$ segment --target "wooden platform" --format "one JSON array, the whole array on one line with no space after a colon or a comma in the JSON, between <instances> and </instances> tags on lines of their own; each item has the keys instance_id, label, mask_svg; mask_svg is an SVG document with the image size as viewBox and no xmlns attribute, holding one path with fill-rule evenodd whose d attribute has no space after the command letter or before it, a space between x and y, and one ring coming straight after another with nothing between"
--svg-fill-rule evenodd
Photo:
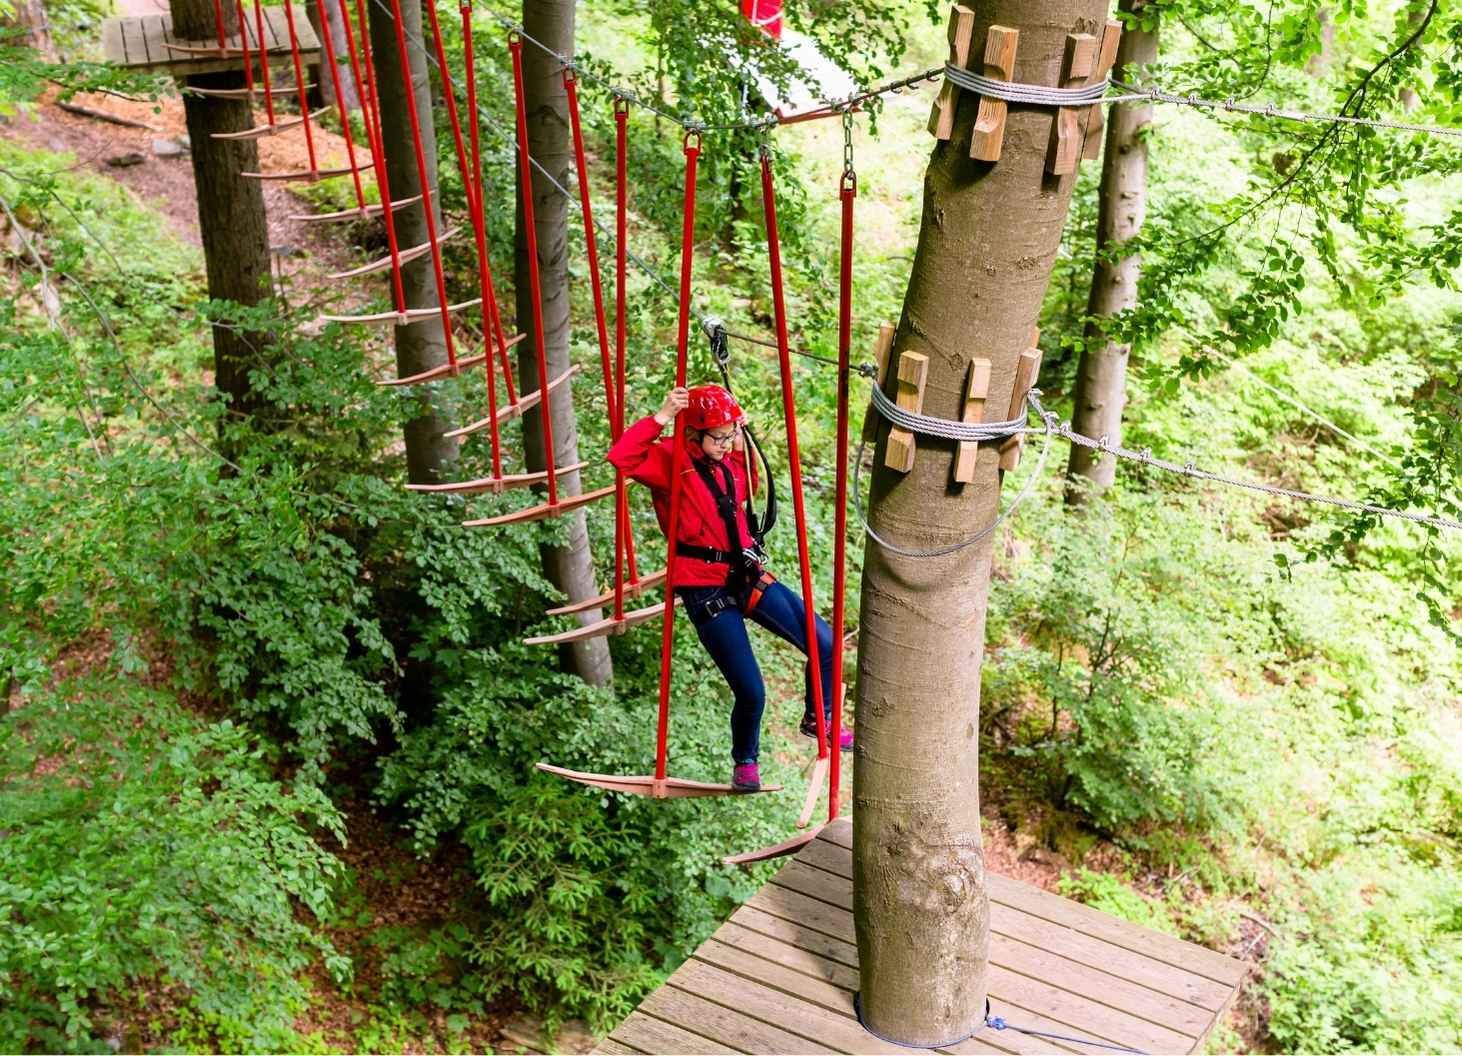
<instances>
[{"instance_id":1,"label":"wooden platform","mask_svg":"<svg viewBox=\"0 0 1462 1056\"><path fill-rule=\"evenodd\" d=\"M604 1053L908 1053L910 1049L877 1040L858 1024L851 999L859 983L852 905L851 823L843 819L828 827L747 903L594 1051ZM1155 1053L1195 1052L1235 995L1247 971L1246 963L1110 916L1040 889L991 874L991 964L989 982L991 1013L1017 1026ZM1112 1049L985 1028L976 1037L942 1051L954 1053L1110 1053Z\"/></svg>"},{"instance_id":2,"label":"wooden platform","mask_svg":"<svg viewBox=\"0 0 1462 1056\"><path fill-rule=\"evenodd\" d=\"M103 57L111 64L132 69L152 70L178 76L242 69L242 55L191 54L169 48L168 44L210 48L216 46L216 40L184 40L173 35L171 14L121 18L106 18L102 25ZM264 7L265 39L271 60L282 59L290 55L288 29L282 7ZM295 19L296 32L304 65L318 65L321 45L302 9ZM258 37L250 11L245 30L252 61L257 62ZM229 48L237 50L241 42L237 34L225 39Z\"/></svg>"}]
</instances>

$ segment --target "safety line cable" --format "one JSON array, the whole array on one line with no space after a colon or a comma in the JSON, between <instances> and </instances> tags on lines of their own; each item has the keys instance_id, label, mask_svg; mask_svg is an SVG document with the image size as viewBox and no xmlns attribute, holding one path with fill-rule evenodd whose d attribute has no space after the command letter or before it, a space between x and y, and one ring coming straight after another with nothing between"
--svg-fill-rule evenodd
<instances>
[{"instance_id":1,"label":"safety line cable","mask_svg":"<svg viewBox=\"0 0 1462 1056\"><path fill-rule=\"evenodd\" d=\"M1130 94L1105 99L1108 103L1144 100L1166 104L1243 113L1283 120L1327 124L1345 124L1450 137L1462 137L1462 128L1418 124L1340 114L1316 114L1289 108L1282 108L1273 102L1262 105L1242 103L1232 98L1221 100L1202 98L1194 94L1182 95L1165 92L1156 87L1144 88L1113 79L1112 85Z\"/></svg>"},{"instance_id":2,"label":"safety line cable","mask_svg":"<svg viewBox=\"0 0 1462 1056\"><path fill-rule=\"evenodd\" d=\"M1035 468L1014 500L990 524L960 542L928 550L913 550L896 545L879 535L869 523L864 510L861 489L861 471L866 441L861 441L855 458L853 487L855 507L866 534L886 550L905 557L928 558L950 555L985 538L1016 511L1029 495L1044 468L1052 437L1060 437L1071 443L1177 475L1297 501L1327 505L1353 512L1398 519L1437 528L1462 531L1462 521L1436 515L1410 512L1358 501L1323 495L1228 476L1197 468L1192 462L1182 464L1154 457L1150 450L1136 451L1079 434L1041 404L1039 389L1031 389L1026 398L1027 407L1042 421L1040 426L1028 426L1020 419L988 424L990 435L984 435L981 423L956 422L908 413L887 399L875 382L870 385L872 396L867 414L881 413L895 425L913 432L955 440L988 442L1019 434L1042 433L1046 439Z\"/></svg>"},{"instance_id":3,"label":"safety line cable","mask_svg":"<svg viewBox=\"0 0 1462 1056\"><path fill-rule=\"evenodd\" d=\"M973 71L947 66L933 68L836 99L826 99L813 112L826 111L830 114L885 94L894 94L923 82L934 83L945 77L958 86L1000 99L1034 105L1067 106L1145 101L1248 113L1285 120L1358 125L1450 137L1462 137L1462 129L1342 115L1314 114L1273 104L1259 105L1241 103L1233 99L1214 100L1111 81L1112 85L1130 94L1106 97L1107 81L1069 89L994 81ZM774 113L747 121L718 124L703 123L673 111L665 100L647 100L633 91L583 67L577 55L566 55L526 33L519 22L490 9L481 9L503 27L520 34L523 39L574 70L585 80L596 84L688 130L707 131L766 130L810 115L798 114L779 116ZM1024 98L1011 94L1025 91L1034 97Z\"/></svg>"},{"instance_id":4,"label":"safety line cable","mask_svg":"<svg viewBox=\"0 0 1462 1056\"><path fill-rule=\"evenodd\" d=\"M953 64L947 64L943 71L944 78L960 88L975 92L986 97L1017 103L1060 107L1098 104L1104 102L1109 82L1105 79L1086 85L1066 88L1045 86L1004 80L989 77Z\"/></svg>"},{"instance_id":5,"label":"safety line cable","mask_svg":"<svg viewBox=\"0 0 1462 1056\"><path fill-rule=\"evenodd\" d=\"M1055 424L1055 416L1041 405L1038 390L1033 389L1028 397L1029 405L1055 433L1073 444L1111 454L1117 458L1135 462L1174 474L1297 501L1329 505L1352 512L1399 519L1438 528L1462 531L1462 521L1436 515L1416 513L1343 498L1321 495L1224 475L1197 468L1192 462L1182 464L1154 457L1149 450L1137 451L1104 443L1073 431L1068 423Z\"/></svg>"},{"instance_id":6,"label":"safety line cable","mask_svg":"<svg viewBox=\"0 0 1462 1056\"><path fill-rule=\"evenodd\" d=\"M1402 468L1401 462L1339 426L1300 400L1291 393L1272 384L1264 379L1238 359L1230 359L1228 365L1237 369L1258 385L1276 397L1300 411L1317 423L1375 457L1398 469Z\"/></svg>"}]
</instances>

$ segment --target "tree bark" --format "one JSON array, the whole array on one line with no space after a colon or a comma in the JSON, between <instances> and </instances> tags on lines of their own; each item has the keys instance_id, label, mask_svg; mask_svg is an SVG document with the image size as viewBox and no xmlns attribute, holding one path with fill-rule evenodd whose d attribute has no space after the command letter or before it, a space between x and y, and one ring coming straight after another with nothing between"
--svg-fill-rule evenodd
<instances>
[{"instance_id":1,"label":"tree bark","mask_svg":"<svg viewBox=\"0 0 1462 1056\"><path fill-rule=\"evenodd\" d=\"M379 4L368 3L372 56L376 71L389 188L393 201L423 193L414 148L404 80L392 13ZM443 435L451 426L436 402L435 385L417 385L407 390L415 413L403 426L409 480L414 484L447 480L449 467L458 459L459 444ZM437 147L431 109L427 58L423 46L420 0L399 0L435 221L439 236L443 231L437 188ZM394 328L398 376L410 376L447 362L445 337L440 319L433 319ZM403 287L407 308L434 308L439 304L430 253L402 266ZM425 208L419 203L395 212L396 235L403 249L429 241Z\"/></svg>"},{"instance_id":2,"label":"tree bark","mask_svg":"<svg viewBox=\"0 0 1462 1056\"><path fill-rule=\"evenodd\" d=\"M260 181L242 179L240 172L260 169L257 142L216 140L212 133L244 131L255 124L249 102L182 93L198 204L198 213L210 298L250 307L269 297L271 275L267 219ZM213 331L216 388L226 396L229 418L253 417L262 406L248 380L250 366L269 356L269 335L216 326ZM172 0L171 9L176 34L183 39L215 39L214 6L207 0ZM245 86L241 71L194 75L187 80L190 85L212 88L237 88ZM224 4L228 32L238 29L233 6ZM224 454L229 453L225 435Z\"/></svg>"},{"instance_id":3,"label":"tree bark","mask_svg":"<svg viewBox=\"0 0 1462 1056\"><path fill-rule=\"evenodd\" d=\"M49 25L48 15L42 0L16 0L13 11L8 17L0 17L0 27L12 26L26 30L24 36L11 38L12 42L28 45L42 58L48 61L55 61L57 56Z\"/></svg>"},{"instance_id":4,"label":"tree bark","mask_svg":"<svg viewBox=\"0 0 1462 1056\"><path fill-rule=\"evenodd\" d=\"M1135 253L1107 260L1106 253L1138 235L1144 222L1147 193L1148 155L1146 136L1154 111L1149 102L1112 105L1109 112L1099 202L1096 260L1089 296L1083 346L1078 362L1072 425L1077 432L1094 437L1106 436L1113 445L1121 442L1126 372L1131 345L1106 338L1101 323L1136 304L1142 259ZM1079 506L1093 491L1111 486L1115 476L1115 458L1072 444L1067 471L1072 480L1066 490L1067 505ZM1131 82L1131 69L1156 62L1158 50L1158 30L1148 32L1129 27L1123 33L1113 76ZM1148 0L1122 0L1118 8L1125 13L1141 13Z\"/></svg>"},{"instance_id":5,"label":"tree bark","mask_svg":"<svg viewBox=\"0 0 1462 1056\"><path fill-rule=\"evenodd\" d=\"M1325 76L1330 66L1336 29L1332 12L1327 8L1320 8L1315 16L1319 25L1319 48L1307 61L1305 69L1307 74L1317 79Z\"/></svg>"},{"instance_id":6,"label":"tree bark","mask_svg":"<svg viewBox=\"0 0 1462 1056\"><path fill-rule=\"evenodd\" d=\"M570 296L567 267L568 199L536 167L531 174L548 378L556 377L570 367ZM530 154L564 188L570 187L571 147L566 99L559 62L531 43L523 49L524 94ZM566 545L542 545L541 556L545 576L573 601L598 594L584 511L580 509L563 517L567 531ZM518 346L520 392L534 392L539 388L524 213L519 203L515 236L515 291L518 328L528 336ZM527 0L524 5L524 33L563 55L574 53L575 0ZM601 637L572 643L559 649L563 667L594 686L608 684L613 674L607 641ZM566 385L552 391L550 404L557 467L578 462L577 424L570 388ZM523 433L528 471L542 471L548 463L538 408L523 416ZM562 495L580 494L582 485L579 472L559 474L556 485ZM603 611L594 609L576 615L581 626L601 619Z\"/></svg>"},{"instance_id":7,"label":"tree bark","mask_svg":"<svg viewBox=\"0 0 1462 1056\"><path fill-rule=\"evenodd\" d=\"M979 689L992 542L988 537L951 555L926 559L902 557L868 541L862 589L854 798L854 897L863 1015L873 1029L904 1044L926 1046L966 1036L982 1027L987 989L989 912L980 831L978 772ZM892 356L914 351L929 357L924 414L959 420L970 358L987 357L993 365L987 405L1002 417L1011 397L1018 358L1028 346L1059 244L1075 177L1048 178L1043 168L1054 115L1050 109L1010 106L1001 160L991 165L968 158L977 98L961 92L952 140L936 146L925 177L923 220ZM869 520L877 533L906 548L929 549L960 540L995 518L1000 489L997 445L980 446L973 484L950 485L954 444L921 435L912 471L902 475L883 467L888 428L882 423L875 455ZM1101 33L1105 0L992 0L978 7L972 52L980 55L991 23L1020 29L1015 81L1057 85L1067 32Z\"/></svg>"}]
</instances>

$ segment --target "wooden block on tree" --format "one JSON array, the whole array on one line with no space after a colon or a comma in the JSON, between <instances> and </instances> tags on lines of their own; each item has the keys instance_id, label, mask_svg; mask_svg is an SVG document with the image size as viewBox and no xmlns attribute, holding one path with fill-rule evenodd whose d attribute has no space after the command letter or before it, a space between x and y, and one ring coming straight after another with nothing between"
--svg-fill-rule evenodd
<instances>
[{"instance_id":1,"label":"wooden block on tree","mask_svg":"<svg viewBox=\"0 0 1462 1056\"><path fill-rule=\"evenodd\" d=\"M1099 53L1090 83L1094 83L1107 79L1115 63L1122 30L1121 22L1111 20L1106 23L1103 31ZM1093 160L1099 158L1102 147L1104 123L1104 104L1097 104L1090 107L1087 118L1082 158Z\"/></svg>"},{"instance_id":2,"label":"wooden block on tree","mask_svg":"<svg viewBox=\"0 0 1462 1056\"><path fill-rule=\"evenodd\" d=\"M888 365L896 330L893 324L885 323L881 325L874 349L877 375L874 383L882 388L886 381ZM880 416L873 408L871 402L865 412L862 436L864 443L872 443L876 438Z\"/></svg>"},{"instance_id":3,"label":"wooden block on tree","mask_svg":"<svg viewBox=\"0 0 1462 1056\"><path fill-rule=\"evenodd\" d=\"M905 352L900 355L898 362L898 387L896 402L901 409L921 414L928 368L928 358L920 353ZM885 465L898 472L907 473L913 468L916 451L916 443L914 433L894 426L890 431L886 446Z\"/></svg>"},{"instance_id":4,"label":"wooden block on tree","mask_svg":"<svg viewBox=\"0 0 1462 1056\"><path fill-rule=\"evenodd\" d=\"M1075 173L1085 144L1080 122L1082 111L1076 108L1060 107L1055 112L1046 161L1046 172L1058 176ZM1067 34L1059 87L1067 88L1077 87L1085 83L1092 72L1096 58L1097 40L1092 34Z\"/></svg>"},{"instance_id":5,"label":"wooden block on tree","mask_svg":"<svg viewBox=\"0 0 1462 1056\"><path fill-rule=\"evenodd\" d=\"M984 358L976 358L971 361L966 395L962 412L962 422L973 423L982 421L991 375L991 361ZM953 481L960 483L969 483L973 481L979 443L972 441L961 441L957 445L953 468Z\"/></svg>"},{"instance_id":6,"label":"wooden block on tree","mask_svg":"<svg viewBox=\"0 0 1462 1056\"><path fill-rule=\"evenodd\" d=\"M973 10L958 4L951 5L948 27L949 64L961 68L968 67L970 49L975 17ZM951 138L958 101L959 88L946 78L942 83L931 112L928 128L937 140L946 141Z\"/></svg>"},{"instance_id":7,"label":"wooden block on tree","mask_svg":"<svg viewBox=\"0 0 1462 1056\"><path fill-rule=\"evenodd\" d=\"M1037 379L1042 358L1042 353L1038 346L1039 328L1033 327L1029 341L1030 347L1022 353L1018 365L1006 419L1012 419L1024 412L1027 395ZM1019 464L1025 434L1016 434L1002 442L999 469L1003 472L1014 470Z\"/></svg>"},{"instance_id":8,"label":"wooden block on tree","mask_svg":"<svg viewBox=\"0 0 1462 1056\"><path fill-rule=\"evenodd\" d=\"M992 162L999 160L1003 145L1003 138L1008 108L1004 100L981 97L971 141L970 158ZM996 25L988 29L982 72L987 77L1008 81L1013 80L1014 66L1019 36L1017 29Z\"/></svg>"}]
</instances>

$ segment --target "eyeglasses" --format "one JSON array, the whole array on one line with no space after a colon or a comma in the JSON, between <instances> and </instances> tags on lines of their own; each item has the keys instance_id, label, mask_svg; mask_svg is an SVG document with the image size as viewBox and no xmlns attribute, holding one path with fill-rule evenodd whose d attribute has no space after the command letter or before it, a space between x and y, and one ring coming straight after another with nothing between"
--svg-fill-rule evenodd
<instances>
[{"instance_id":1,"label":"eyeglasses","mask_svg":"<svg viewBox=\"0 0 1462 1056\"><path fill-rule=\"evenodd\" d=\"M703 434L705 439L722 447L731 446L734 442L736 433L733 431L725 434L707 433Z\"/></svg>"}]
</instances>

